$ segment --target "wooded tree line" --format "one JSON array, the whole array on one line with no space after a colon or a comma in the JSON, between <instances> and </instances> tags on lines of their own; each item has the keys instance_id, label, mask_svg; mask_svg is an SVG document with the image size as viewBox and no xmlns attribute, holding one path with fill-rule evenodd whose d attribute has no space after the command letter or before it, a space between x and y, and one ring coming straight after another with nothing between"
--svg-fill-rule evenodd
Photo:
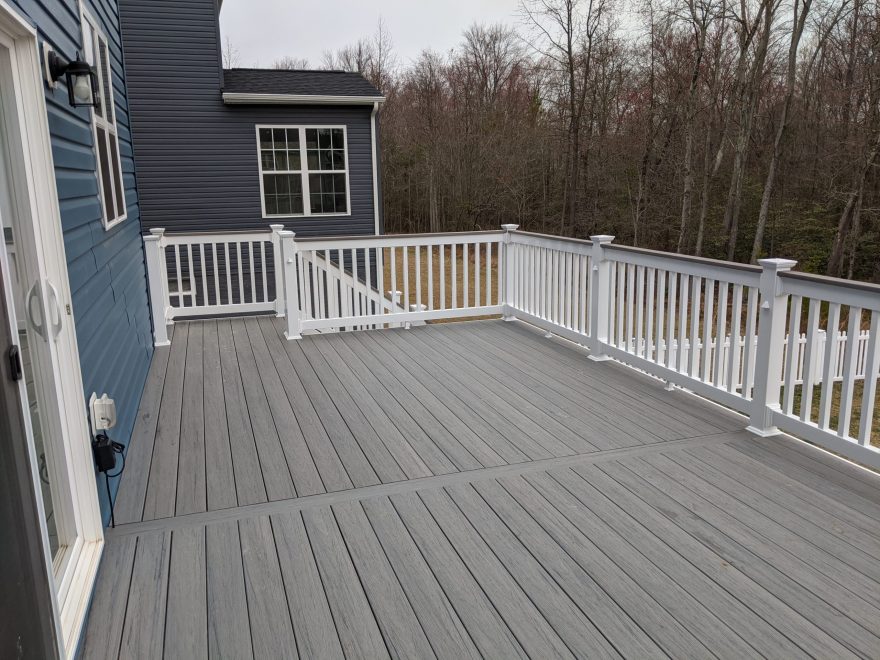
<instances>
[{"instance_id":1,"label":"wooded tree line","mask_svg":"<svg viewBox=\"0 0 880 660\"><path fill-rule=\"evenodd\" d=\"M643 0L635 7L620 0L523 0L520 19L512 25L472 26L463 33L461 44L447 53L426 52L405 67L397 64L385 29L349 48L325 56L324 66L362 71L388 98L381 112L382 174L386 231L405 232L489 229L511 221L528 230L582 237L595 233L613 233L620 243L746 262L770 255L796 258L800 269L880 282L880 179L877 166L880 137L880 11L877 0Z\"/></svg>"}]
</instances>

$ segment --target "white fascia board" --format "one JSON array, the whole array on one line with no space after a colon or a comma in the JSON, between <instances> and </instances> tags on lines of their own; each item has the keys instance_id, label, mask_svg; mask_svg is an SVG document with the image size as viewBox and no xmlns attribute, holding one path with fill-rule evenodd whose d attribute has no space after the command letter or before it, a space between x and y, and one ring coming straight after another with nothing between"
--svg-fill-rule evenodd
<instances>
[{"instance_id":1,"label":"white fascia board","mask_svg":"<svg viewBox=\"0 0 880 660\"><path fill-rule=\"evenodd\" d=\"M222 97L225 104L253 104L308 105L371 105L385 101L385 96L355 96L319 95L270 94L223 92Z\"/></svg>"}]
</instances>

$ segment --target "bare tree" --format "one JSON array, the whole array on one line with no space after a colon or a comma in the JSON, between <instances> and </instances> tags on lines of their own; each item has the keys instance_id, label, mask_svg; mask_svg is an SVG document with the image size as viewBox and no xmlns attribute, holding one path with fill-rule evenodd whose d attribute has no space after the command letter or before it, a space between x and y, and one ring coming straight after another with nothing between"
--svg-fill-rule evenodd
<instances>
[{"instance_id":1,"label":"bare tree","mask_svg":"<svg viewBox=\"0 0 880 660\"><path fill-rule=\"evenodd\" d=\"M309 69L309 62L307 58L301 58L289 56L283 56L273 61L271 68L278 70L304 70Z\"/></svg>"},{"instance_id":2,"label":"bare tree","mask_svg":"<svg viewBox=\"0 0 880 660\"><path fill-rule=\"evenodd\" d=\"M238 67L240 63L240 52L233 44L229 36L226 36L223 43L222 54L222 66L227 69Z\"/></svg>"}]
</instances>

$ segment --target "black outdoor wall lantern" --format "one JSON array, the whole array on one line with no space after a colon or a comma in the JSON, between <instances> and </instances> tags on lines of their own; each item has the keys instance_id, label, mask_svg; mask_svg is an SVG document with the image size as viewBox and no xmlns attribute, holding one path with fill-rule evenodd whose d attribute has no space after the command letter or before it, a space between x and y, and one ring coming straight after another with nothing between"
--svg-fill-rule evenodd
<instances>
[{"instance_id":1,"label":"black outdoor wall lantern","mask_svg":"<svg viewBox=\"0 0 880 660\"><path fill-rule=\"evenodd\" d=\"M66 80L70 105L74 107L87 106L97 106L99 102L98 80L95 71L88 63L81 59L80 53L77 52L75 61L69 61L60 56L54 51L50 51L47 56L47 62L50 76L53 83L64 76Z\"/></svg>"}]
</instances>

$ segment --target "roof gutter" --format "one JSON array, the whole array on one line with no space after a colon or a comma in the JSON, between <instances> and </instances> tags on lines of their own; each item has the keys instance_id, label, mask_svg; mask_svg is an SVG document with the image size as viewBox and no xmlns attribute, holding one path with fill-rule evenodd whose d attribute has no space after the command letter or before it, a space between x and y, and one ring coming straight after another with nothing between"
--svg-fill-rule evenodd
<instances>
[{"instance_id":1,"label":"roof gutter","mask_svg":"<svg viewBox=\"0 0 880 660\"><path fill-rule=\"evenodd\" d=\"M222 96L224 104L257 104L280 105L373 105L385 101L385 96L353 96L331 95L281 94L267 94L232 92L223 92Z\"/></svg>"}]
</instances>

